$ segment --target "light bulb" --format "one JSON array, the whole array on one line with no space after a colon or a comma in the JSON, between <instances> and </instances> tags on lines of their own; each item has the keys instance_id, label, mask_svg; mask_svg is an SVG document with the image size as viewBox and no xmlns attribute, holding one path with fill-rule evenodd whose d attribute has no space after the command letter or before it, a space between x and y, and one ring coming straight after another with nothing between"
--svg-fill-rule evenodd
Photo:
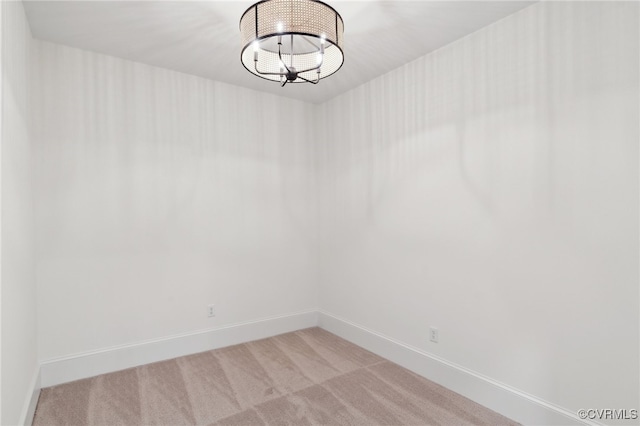
<instances>
[{"instance_id":1,"label":"light bulb","mask_svg":"<svg viewBox=\"0 0 640 426\"><path fill-rule=\"evenodd\" d=\"M324 45L326 41L326 36L323 32L323 34L321 34L320 40L321 44L323 44Z\"/></svg>"},{"instance_id":2,"label":"light bulb","mask_svg":"<svg viewBox=\"0 0 640 426\"><path fill-rule=\"evenodd\" d=\"M322 63L323 59L323 55L320 53L318 53L316 58L317 62L318 65Z\"/></svg>"},{"instance_id":3,"label":"light bulb","mask_svg":"<svg viewBox=\"0 0 640 426\"><path fill-rule=\"evenodd\" d=\"M283 24L282 22L278 22L277 25L277 31L281 33L282 31L283 33Z\"/></svg>"},{"instance_id":4,"label":"light bulb","mask_svg":"<svg viewBox=\"0 0 640 426\"><path fill-rule=\"evenodd\" d=\"M257 40L255 40L252 44L254 52L258 52L259 50L259 41Z\"/></svg>"}]
</instances>

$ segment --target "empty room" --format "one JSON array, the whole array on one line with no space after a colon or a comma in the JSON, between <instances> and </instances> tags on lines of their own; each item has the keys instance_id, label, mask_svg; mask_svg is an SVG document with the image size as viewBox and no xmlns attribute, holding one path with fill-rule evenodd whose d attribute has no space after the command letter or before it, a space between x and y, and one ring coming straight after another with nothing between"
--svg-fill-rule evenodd
<instances>
[{"instance_id":1,"label":"empty room","mask_svg":"<svg viewBox=\"0 0 640 426\"><path fill-rule=\"evenodd\" d=\"M640 2L630 1L385 1L370 0L106 1L0 0L0 322L0 422L3 426L124 425L638 425L640 404L640 175Z\"/></svg>"}]
</instances>

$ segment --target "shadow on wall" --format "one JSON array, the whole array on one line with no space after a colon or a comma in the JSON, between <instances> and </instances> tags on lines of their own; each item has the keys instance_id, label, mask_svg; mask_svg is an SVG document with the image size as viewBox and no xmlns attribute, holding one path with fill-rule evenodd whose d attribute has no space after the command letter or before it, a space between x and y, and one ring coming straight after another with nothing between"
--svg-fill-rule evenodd
<instances>
[{"instance_id":1,"label":"shadow on wall","mask_svg":"<svg viewBox=\"0 0 640 426\"><path fill-rule=\"evenodd\" d=\"M542 7L535 13L518 13L366 84L321 106L326 125L319 130L323 143L317 146L324 196L331 202L325 203L325 215L335 216L371 217L375 207L394 194L399 182L406 179L436 181L441 173L451 173L452 159L457 165L457 173L470 194L490 217L507 218L515 212L507 210L518 204L519 212L538 220L557 214L559 198L585 184L584 179L564 173L569 166L576 173L585 173L588 181L601 179L597 170L590 170L586 165L602 159L598 151L585 152L580 146L588 142L579 138L593 139L612 127L610 111L620 105L610 96L635 83L628 68L616 65L630 52L638 50L637 42L627 37L628 32L610 30L604 36L590 26L595 14L615 15L617 5L573 13L586 7L577 3ZM620 111L629 123L634 109ZM565 158L565 151L577 150L572 159ZM630 138L621 128L619 138ZM578 19L585 14L589 15L585 22ZM507 39L505 33L515 35Z\"/></svg>"},{"instance_id":2,"label":"shadow on wall","mask_svg":"<svg viewBox=\"0 0 640 426\"><path fill-rule=\"evenodd\" d=\"M54 252L62 240L82 253L104 243L107 251L117 250L123 240L133 250L174 249L177 242L189 250L204 248L212 241L246 241L252 241L251 232L262 233L265 241L292 238L303 240L314 238L315 178L305 123L313 106L291 100L106 56L42 42L39 68L45 70L37 84L45 99L55 103L56 114L49 114L45 108L40 108L34 121L37 144L36 167L40 207L48 213L38 218L43 237L39 245L44 252Z\"/></svg>"}]
</instances>

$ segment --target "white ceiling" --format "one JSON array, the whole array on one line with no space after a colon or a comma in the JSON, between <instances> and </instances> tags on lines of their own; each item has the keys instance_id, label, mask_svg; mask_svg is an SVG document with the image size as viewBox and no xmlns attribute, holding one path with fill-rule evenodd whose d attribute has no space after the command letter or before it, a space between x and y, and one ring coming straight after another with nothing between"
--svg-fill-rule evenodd
<instances>
[{"instance_id":1,"label":"white ceiling","mask_svg":"<svg viewBox=\"0 0 640 426\"><path fill-rule=\"evenodd\" d=\"M247 72L240 63L239 17L254 1L26 1L25 6L33 37L174 70L249 88L316 103L323 102L492 23L533 3L529 1L351 1L325 0L342 15L345 25L345 61L343 67L335 74L316 85L304 84L290 84L282 88L276 83L261 79Z\"/></svg>"}]
</instances>

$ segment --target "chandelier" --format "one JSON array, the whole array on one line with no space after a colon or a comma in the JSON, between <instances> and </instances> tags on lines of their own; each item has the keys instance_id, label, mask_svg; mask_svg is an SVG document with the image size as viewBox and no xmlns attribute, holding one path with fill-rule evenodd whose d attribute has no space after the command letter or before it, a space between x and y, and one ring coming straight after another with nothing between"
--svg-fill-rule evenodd
<instances>
[{"instance_id":1,"label":"chandelier","mask_svg":"<svg viewBox=\"0 0 640 426\"><path fill-rule=\"evenodd\" d=\"M342 66L344 60L342 48L344 27L342 18L332 7L318 0L263 0L253 5L245 11L240 20L241 42L241 62L248 71L262 78L278 82L283 86L289 83L308 83L317 84L320 80L333 74Z\"/></svg>"}]
</instances>

